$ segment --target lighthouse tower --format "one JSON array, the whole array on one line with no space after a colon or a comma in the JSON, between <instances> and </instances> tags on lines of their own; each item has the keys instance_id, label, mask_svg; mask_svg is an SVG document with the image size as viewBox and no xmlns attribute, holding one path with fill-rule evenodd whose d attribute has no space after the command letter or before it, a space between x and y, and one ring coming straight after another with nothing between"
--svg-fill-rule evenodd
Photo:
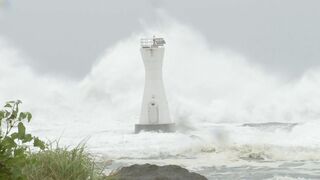
<instances>
[{"instance_id":1,"label":"lighthouse tower","mask_svg":"<svg viewBox=\"0 0 320 180\"><path fill-rule=\"evenodd\" d=\"M140 49L145 68L145 83L144 92L139 124L135 124L135 132L137 133L141 131L152 131L169 132L173 132L175 128L175 124L171 121L167 99L165 93L162 75L162 69L164 53L165 47L164 49L165 42L163 38L158 38L154 37L150 39L141 39L141 49Z\"/></svg>"}]
</instances>

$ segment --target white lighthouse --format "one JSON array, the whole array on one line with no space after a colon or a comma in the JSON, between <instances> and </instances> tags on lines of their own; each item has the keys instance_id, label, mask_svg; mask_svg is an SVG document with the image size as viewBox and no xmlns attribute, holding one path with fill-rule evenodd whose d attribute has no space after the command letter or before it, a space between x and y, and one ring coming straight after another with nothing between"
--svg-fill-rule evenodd
<instances>
[{"instance_id":1,"label":"white lighthouse","mask_svg":"<svg viewBox=\"0 0 320 180\"><path fill-rule=\"evenodd\" d=\"M144 92L139 124L135 124L135 132L137 133L141 131L153 131L172 132L175 128L175 124L171 121L167 99L165 93L162 75L162 69L164 53L165 47L164 49L165 42L163 38L156 38L154 37L150 39L141 39L141 53L145 68L145 83Z\"/></svg>"}]
</instances>

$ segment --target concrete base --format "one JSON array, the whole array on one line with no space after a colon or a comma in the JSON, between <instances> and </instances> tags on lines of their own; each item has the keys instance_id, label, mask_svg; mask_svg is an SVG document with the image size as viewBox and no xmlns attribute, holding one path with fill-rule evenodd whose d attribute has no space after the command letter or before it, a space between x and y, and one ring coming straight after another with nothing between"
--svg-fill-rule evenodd
<instances>
[{"instance_id":1,"label":"concrete base","mask_svg":"<svg viewBox=\"0 0 320 180\"><path fill-rule=\"evenodd\" d=\"M164 132L175 132L175 123L172 123L168 124L136 124L135 127L135 133L139 133L141 131L147 131Z\"/></svg>"}]
</instances>

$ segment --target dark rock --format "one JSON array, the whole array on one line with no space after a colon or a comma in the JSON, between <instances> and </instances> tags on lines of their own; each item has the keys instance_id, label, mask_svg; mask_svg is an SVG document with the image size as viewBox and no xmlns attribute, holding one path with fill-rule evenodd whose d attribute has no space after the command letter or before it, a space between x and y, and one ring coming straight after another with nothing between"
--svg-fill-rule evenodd
<instances>
[{"instance_id":1,"label":"dark rock","mask_svg":"<svg viewBox=\"0 0 320 180\"><path fill-rule=\"evenodd\" d=\"M201 175L196 173L190 172L186 169L179 166L173 165L160 166L148 164L143 164L145 165L133 165L128 167L124 167L122 168L118 171L107 177L109 178L106 179L119 180L207 180L207 178Z\"/></svg>"}]
</instances>

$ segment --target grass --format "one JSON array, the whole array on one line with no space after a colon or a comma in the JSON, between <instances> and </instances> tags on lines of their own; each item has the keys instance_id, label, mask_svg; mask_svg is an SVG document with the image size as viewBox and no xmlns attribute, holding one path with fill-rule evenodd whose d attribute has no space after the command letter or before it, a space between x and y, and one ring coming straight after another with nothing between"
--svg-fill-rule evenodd
<instances>
[{"instance_id":1,"label":"grass","mask_svg":"<svg viewBox=\"0 0 320 180\"><path fill-rule=\"evenodd\" d=\"M102 168L97 167L91 155L85 151L85 146L81 145L71 149L65 148L61 148L57 145L55 148L51 147L47 150L36 153L32 153L28 159L25 167L23 170L23 174L25 174L28 180L96 180L105 179L105 174L104 176L102 172Z\"/></svg>"}]
</instances>

